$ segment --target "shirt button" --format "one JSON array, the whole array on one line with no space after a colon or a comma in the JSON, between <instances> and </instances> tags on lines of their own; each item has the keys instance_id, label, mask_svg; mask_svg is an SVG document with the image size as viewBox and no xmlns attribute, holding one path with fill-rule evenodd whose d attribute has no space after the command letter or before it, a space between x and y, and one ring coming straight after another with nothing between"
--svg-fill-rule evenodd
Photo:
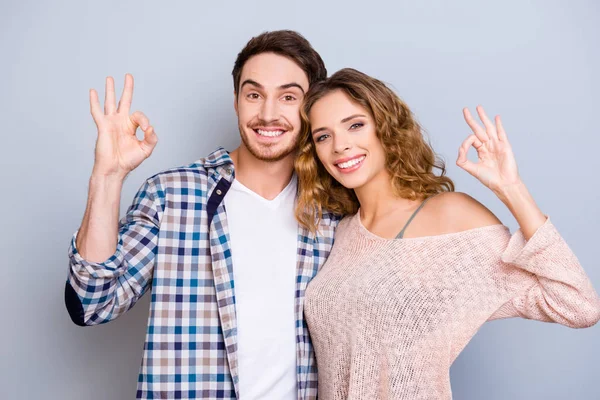
<instances>
[{"instance_id":1,"label":"shirt button","mask_svg":"<svg viewBox=\"0 0 600 400\"><path fill-rule=\"evenodd\" d=\"M227 174L231 174L232 173L232 169L231 168L227 168L226 171Z\"/></svg>"},{"instance_id":2,"label":"shirt button","mask_svg":"<svg viewBox=\"0 0 600 400\"><path fill-rule=\"evenodd\" d=\"M221 195L222 193L223 192L219 189L216 190L217 195Z\"/></svg>"}]
</instances>

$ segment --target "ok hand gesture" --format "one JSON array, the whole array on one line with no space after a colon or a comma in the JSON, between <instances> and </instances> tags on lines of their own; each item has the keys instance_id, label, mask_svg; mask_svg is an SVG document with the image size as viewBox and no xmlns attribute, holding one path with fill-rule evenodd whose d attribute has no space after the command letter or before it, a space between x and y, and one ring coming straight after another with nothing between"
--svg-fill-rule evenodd
<instances>
[{"instance_id":1,"label":"ok hand gesture","mask_svg":"<svg viewBox=\"0 0 600 400\"><path fill-rule=\"evenodd\" d=\"M477 112L484 126L483 128L473 117L467 107L463 111L464 117L473 132L460 146L456 164L479 180L498 195L507 187L516 183L520 182L516 161L499 116L495 117L495 125L490 121L482 107L478 105ZM479 160L475 163L467 159L467 152L472 145L476 149Z\"/></svg>"},{"instance_id":2,"label":"ok hand gesture","mask_svg":"<svg viewBox=\"0 0 600 400\"><path fill-rule=\"evenodd\" d=\"M117 108L115 96L114 80L110 76L106 80L104 110L101 109L98 94L94 89L90 89L90 99L91 113L98 129L98 137L95 152L94 174L116 177L122 179L131 171L141 164L144 160L150 156L158 140L153 128L149 123L148 119L143 113L138 111L130 115L130 109L133 93L133 75L127 74L125 78L125 83L123 92ZM139 126L144 133L144 140L138 140L135 133Z\"/></svg>"}]
</instances>

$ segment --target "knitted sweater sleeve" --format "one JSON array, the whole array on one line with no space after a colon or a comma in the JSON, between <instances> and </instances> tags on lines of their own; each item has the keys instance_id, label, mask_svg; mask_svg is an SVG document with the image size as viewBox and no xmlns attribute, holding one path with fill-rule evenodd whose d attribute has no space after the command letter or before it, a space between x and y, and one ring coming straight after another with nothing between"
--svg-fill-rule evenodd
<instances>
[{"instance_id":1,"label":"knitted sweater sleeve","mask_svg":"<svg viewBox=\"0 0 600 400\"><path fill-rule=\"evenodd\" d=\"M583 328L591 326L600 320L600 299L577 258L549 219L526 241L520 229L513 234L494 269L494 280L498 287L509 298L487 320L515 317L558 323L573 328Z\"/></svg>"}]
</instances>

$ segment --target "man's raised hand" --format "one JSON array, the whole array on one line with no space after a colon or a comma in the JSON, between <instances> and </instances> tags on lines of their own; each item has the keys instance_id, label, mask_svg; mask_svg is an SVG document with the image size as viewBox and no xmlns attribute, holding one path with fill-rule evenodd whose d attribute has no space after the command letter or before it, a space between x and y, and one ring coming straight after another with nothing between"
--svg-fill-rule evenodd
<instances>
[{"instance_id":1,"label":"man's raised hand","mask_svg":"<svg viewBox=\"0 0 600 400\"><path fill-rule=\"evenodd\" d=\"M132 75L126 74L125 83L122 95L117 108L115 94L114 81L112 77L107 77L106 84L104 110L102 110L99 100L97 90L90 89L90 103L91 113L98 129L98 135L95 152L94 174L99 176L112 177L124 179L127 174L141 164L144 160L150 156L158 141L156 134L147 117L142 112L137 111L130 115L130 110L133 94L133 88L134 84ZM136 136L136 131L139 126L145 134L143 140L139 140Z\"/></svg>"}]
</instances>

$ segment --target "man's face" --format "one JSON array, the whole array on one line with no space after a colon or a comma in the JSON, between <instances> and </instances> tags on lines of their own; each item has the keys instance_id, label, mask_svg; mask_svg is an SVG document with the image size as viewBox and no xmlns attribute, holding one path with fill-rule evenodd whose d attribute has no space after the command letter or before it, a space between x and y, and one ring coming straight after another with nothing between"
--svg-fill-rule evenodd
<instances>
[{"instance_id":1,"label":"man's face","mask_svg":"<svg viewBox=\"0 0 600 400\"><path fill-rule=\"evenodd\" d=\"M239 87L235 99L235 107L238 118L239 129L243 144L253 156L262 161L278 161L294 153L298 143L301 125L299 113L304 95L309 86L308 78L306 74L296 63L285 57L271 53L263 53L252 57L246 62L242 70Z\"/></svg>"}]
</instances>

